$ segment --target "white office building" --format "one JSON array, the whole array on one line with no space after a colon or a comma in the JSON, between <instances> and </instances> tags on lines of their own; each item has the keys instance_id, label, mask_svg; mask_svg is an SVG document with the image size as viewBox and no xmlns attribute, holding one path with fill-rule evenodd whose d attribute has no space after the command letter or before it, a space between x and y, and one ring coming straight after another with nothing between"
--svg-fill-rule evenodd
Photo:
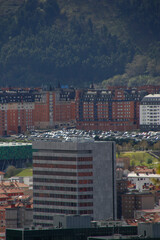
<instances>
[{"instance_id":1,"label":"white office building","mask_svg":"<svg viewBox=\"0 0 160 240\"><path fill-rule=\"evenodd\" d=\"M158 180L159 182L160 180L160 174L155 174L151 173L153 174L140 173L130 172L128 175L128 180L132 183L136 185L136 189L140 191L143 191L144 188L148 187L152 184L154 184L154 181Z\"/></svg>"},{"instance_id":2,"label":"white office building","mask_svg":"<svg viewBox=\"0 0 160 240\"><path fill-rule=\"evenodd\" d=\"M140 129L143 131L160 131L160 94L150 94L146 96L142 99L140 106Z\"/></svg>"}]
</instances>

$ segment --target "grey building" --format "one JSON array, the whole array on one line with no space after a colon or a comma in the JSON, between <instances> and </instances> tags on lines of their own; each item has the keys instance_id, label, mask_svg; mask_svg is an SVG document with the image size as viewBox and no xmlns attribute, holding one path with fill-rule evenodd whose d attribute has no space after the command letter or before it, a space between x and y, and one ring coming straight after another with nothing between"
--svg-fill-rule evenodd
<instances>
[{"instance_id":1,"label":"grey building","mask_svg":"<svg viewBox=\"0 0 160 240\"><path fill-rule=\"evenodd\" d=\"M53 217L54 225L57 228L68 228L72 229L75 228L90 228L91 226L91 216L87 215L56 215Z\"/></svg>"},{"instance_id":2,"label":"grey building","mask_svg":"<svg viewBox=\"0 0 160 240\"><path fill-rule=\"evenodd\" d=\"M141 222L143 223L138 223L138 234L139 236L143 236L145 238L160 239L160 222Z\"/></svg>"},{"instance_id":3,"label":"grey building","mask_svg":"<svg viewBox=\"0 0 160 240\"><path fill-rule=\"evenodd\" d=\"M31 208L27 208L24 206L22 207L18 207L6 208L6 224L6 228L19 228L30 227L33 223L33 209Z\"/></svg>"},{"instance_id":4,"label":"grey building","mask_svg":"<svg viewBox=\"0 0 160 240\"><path fill-rule=\"evenodd\" d=\"M116 219L116 194L115 163L115 142L96 142L83 139L73 139L73 141L69 142L38 141L33 143L33 188L34 210L34 221L35 225L50 226L54 226L54 220L53 218L56 214L89 215L95 220Z\"/></svg>"}]
</instances>

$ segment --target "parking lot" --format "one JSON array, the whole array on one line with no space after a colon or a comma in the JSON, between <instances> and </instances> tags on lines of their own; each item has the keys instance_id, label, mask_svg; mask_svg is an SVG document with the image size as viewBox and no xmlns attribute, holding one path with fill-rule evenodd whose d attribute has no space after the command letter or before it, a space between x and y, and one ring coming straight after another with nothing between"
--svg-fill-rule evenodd
<instances>
[{"instance_id":1,"label":"parking lot","mask_svg":"<svg viewBox=\"0 0 160 240\"><path fill-rule=\"evenodd\" d=\"M46 141L50 139L51 140L59 141L62 140L66 141L70 141L72 137L82 137L101 140L134 140L135 142L139 142L143 140L147 140L146 141L155 143L160 140L160 132L151 132L153 131L147 132L137 132L139 131L133 132L127 132L99 131L86 131L74 129L64 129L60 130L54 130L44 131L38 130L34 131L29 134L26 135L22 134L14 136L16 138L15 139L31 141L31 142L40 139L46 140Z\"/></svg>"}]
</instances>

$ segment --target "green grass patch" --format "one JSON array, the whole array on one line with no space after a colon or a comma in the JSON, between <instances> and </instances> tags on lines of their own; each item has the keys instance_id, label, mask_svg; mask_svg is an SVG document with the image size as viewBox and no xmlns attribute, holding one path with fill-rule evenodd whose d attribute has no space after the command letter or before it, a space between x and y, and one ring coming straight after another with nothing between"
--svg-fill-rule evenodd
<instances>
[{"instance_id":1,"label":"green grass patch","mask_svg":"<svg viewBox=\"0 0 160 240\"><path fill-rule=\"evenodd\" d=\"M17 176L25 177L26 176L33 176L33 169L29 168L22 170L21 172L16 175Z\"/></svg>"},{"instance_id":2,"label":"green grass patch","mask_svg":"<svg viewBox=\"0 0 160 240\"><path fill-rule=\"evenodd\" d=\"M126 157L130 158L130 162L131 166L139 166L137 165L143 166L147 166L149 168L153 168L157 167L157 166L159 163L158 159L157 159L149 154L149 153L142 151L137 152L139 151L135 152L122 152L118 155L117 153L116 156L117 158Z\"/></svg>"}]
</instances>

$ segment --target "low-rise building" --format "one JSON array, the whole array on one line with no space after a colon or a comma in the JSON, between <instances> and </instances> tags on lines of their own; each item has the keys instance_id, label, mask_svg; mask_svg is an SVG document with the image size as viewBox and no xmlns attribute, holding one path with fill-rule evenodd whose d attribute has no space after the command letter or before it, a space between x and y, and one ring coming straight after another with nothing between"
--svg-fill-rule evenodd
<instances>
[{"instance_id":1,"label":"low-rise building","mask_svg":"<svg viewBox=\"0 0 160 240\"><path fill-rule=\"evenodd\" d=\"M134 219L134 214L135 210L148 209L153 209L154 207L154 197L152 193L148 192L141 193L139 192L127 192L129 193L122 194L122 215L124 219Z\"/></svg>"},{"instance_id":2,"label":"low-rise building","mask_svg":"<svg viewBox=\"0 0 160 240\"><path fill-rule=\"evenodd\" d=\"M148 187L149 189L149 186L153 184L156 180L160 181L160 174L156 174L152 173L151 174L145 173L138 173L132 172L128 174L128 180L132 183L136 185L136 189L140 191L144 190L143 189Z\"/></svg>"},{"instance_id":3,"label":"low-rise building","mask_svg":"<svg viewBox=\"0 0 160 240\"><path fill-rule=\"evenodd\" d=\"M160 222L146 222L148 223L142 222L144 223L139 223L138 226L138 235L143 236L145 238L159 239L160 237Z\"/></svg>"},{"instance_id":4,"label":"low-rise building","mask_svg":"<svg viewBox=\"0 0 160 240\"><path fill-rule=\"evenodd\" d=\"M29 196L21 196L11 202L11 205L7 206L5 209L5 224L6 228L18 228L31 227L31 226L33 223L33 203L30 198Z\"/></svg>"},{"instance_id":5,"label":"low-rise building","mask_svg":"<svg viewBox=\"0 0 160 240\"><path fill-rule=\"evenodd\" d=\"M11 182L15 182L22 186L23 183L27 185L28 187L29 185L29 189L33 189L33 176L23 176L25 177L19 176L14 176L16 177L11 177L10 180Z\"/></svg>"},{"instance_id":6,"label":"low-rise building","mask_svg":"<svg viewBox=\"0 0 160 240\"><path fill-rule=\"evenodd\" d=\"M33 198L32 190L28 190L29 186L23 183L7 181L1 181L0 186L0 239L5 239L5 233L6 225L9 229L11 227L17 228L18 227L23 227L27 226L27 227L31 225L33 221Z\"/></svg>"}]
</instances>

